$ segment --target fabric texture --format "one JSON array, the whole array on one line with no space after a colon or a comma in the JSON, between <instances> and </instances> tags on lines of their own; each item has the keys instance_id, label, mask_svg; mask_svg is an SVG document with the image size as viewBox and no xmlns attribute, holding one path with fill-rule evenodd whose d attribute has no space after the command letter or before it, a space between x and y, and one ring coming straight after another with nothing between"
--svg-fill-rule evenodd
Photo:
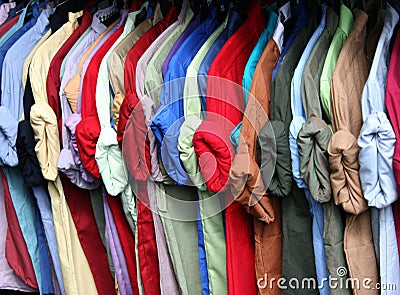
<instances>
[{"instance_id":1,"label":"fabric texture","mask_svg":"<svg viewBox=\"0 0 400 295\"><path fill-rule=\"evenodd\" d=\"M360 278L367 277L374 281L378 280L378 274L372 238L371 223L371 217L367 202L364 198L360 181L358 156L359 150L356 139L359 135L362 125L362 119L360 99L364 85L368 77L369 70L371 66L365 54L366 37L366 25L368 17L364 12L356 10L354 13L355 19L353 27L340 53L332 79L331 90L332 124L335 131L328 146L329 160L331 171L331 180L335 204L343 207L347 214L344 238L344 246L350 277ZM353 288L354 294L376 294L377 290L368 290L364 288L357 290ZM348 80L349 75L343 73L352 73L352 77L358 77ZM362 260L356 257L363 257Z\"/></svg>"}]
</instances>

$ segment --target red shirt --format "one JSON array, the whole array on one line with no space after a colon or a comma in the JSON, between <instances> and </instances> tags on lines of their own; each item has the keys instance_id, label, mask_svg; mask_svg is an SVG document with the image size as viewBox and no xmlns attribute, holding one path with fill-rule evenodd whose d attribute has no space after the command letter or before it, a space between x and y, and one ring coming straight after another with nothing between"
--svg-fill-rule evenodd
<instances>
[{"instance_id":1,"label":"red shirt","mask_svg":"<svg viewBox=\"0 0 400 295\"><path fill-rule=\"evenodd\" d=\"M18 15L13 18L0 26L0 37L1 37L12 27L17 23L20 16L21 15Z\"/></svg>"},{"instance_id":2,"label":"red shirt","mask_svg":"<svg viewBox=\"0 0 400 295\"><path fill-rule=\"evenodd\" d=\"M124 69L124 82L126 90L126 96L120 108L120 115L117 136L118 142L121 147L124 134L128 121L133 110L135 109L135 114L132 118L138 120L138 124L129 124L129 130L125 135L131 144L128 152L124 147L124 155L130 155L125 158L129 170L137 181L138 205L138 245L140 269L145 292L147 294L160 294L160 281L158 256L154 226L152 214L148 206L147 178L149 174L141 171L149 171L150 167L150 157L148 140L146 139L147 129L143 112L141 105L136 93L136 70L137 62L147 49L165 29L177 20L177 13L175 8L171 8L165 18L155 25L140 38L127 54ZM140 169L142 165L147 165L146 169ZM135 145L137 142L142 144Z\"/></svg>"},{"instance_id":3,"label":"red shirt","mask_svg":"<svg viewBox=\"0 0 400 295\"><path fill-rule=\"evenodd\" d=\"M398 70L400 66L400 30L397 30L397 35L396 35L389 66L385 101L391 123L396 136L396 141L393 159L393 170L397 185L398 192L400 190L400 116L400 103L399 99L400 90L400 86L398 82L400 78L399 72ZM399 254L400 256L400 202L399 200L393 203L393 211L395 226Z\"/></svg>"},{"instance_id":4,"label":"red shirt","mask_svg":"<svg viewBox=\"0 0 400 295\"><path fill-rule=\"evenodd\" d=\"M20 226L12 201L7 181L3 171L0 168L0 177L3 183L4 191L4 199L6 215L8 223L6 242L6 258L10 266L21 279L29 286L35 289L38 289L38 285L30 256Z\"/></svg>"},{"instance_id":5,"label":"red shirt","mask_svg":"<svg viewBox=\"0 0 400 295\"><path fill-rule=\"evenodd\" d=\"M51 61L47 78L46 85L47 92L48 98L48 102L51 107L54 111L57 117L60 137L61 142L62 130L61 131L62 124L62 120L61 105L59 95L60 86L61 82L60 79L60 75L61 65L64 59L72 47L86 30L88 29L91 24L93 16L86 9L83 14L82 20L80 25L73 33L65 42Z\"/></svg>"},{"instance_id":6,"label":"red shirt","mask_svg":"<svg viewBox=\"0 0 400 295\"><path fill-rule=\"evenodd\" d=\"M199 161L199 166L209 190L217 192L225 189L228 182L228 175L235 152L229 138L231 130L242 120L244 105L243 91L236 85L241 85L245 67L250 55L266 25L266 21L264 17L260 3L252 1L247 20L224 45L210 67L208 74L206 102L207 106L207 112L206 119L197 129L193 139L194 148ZM244 294L250 294L254 295L258 293L256 281L254 240L252 229L253 225L252 218L239 203L234 202L225 209L227 260L227 271L228 293L237 295ZM226 199L232 199L230 193L226 192ZM211 76L219 77L223 79L212 79ZM230 85L226 80L236 83Z\"/></svg>"}]
</instances>

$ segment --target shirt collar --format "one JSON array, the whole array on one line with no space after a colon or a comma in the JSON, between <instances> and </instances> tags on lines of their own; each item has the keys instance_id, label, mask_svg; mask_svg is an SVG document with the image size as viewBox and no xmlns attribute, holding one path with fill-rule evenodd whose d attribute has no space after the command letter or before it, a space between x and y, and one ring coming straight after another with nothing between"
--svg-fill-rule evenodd
<instances>
[{"instance_id":1,"label":"shirt collar","mask_svg":"<svg viewBox=\"0 0 400 295\"><path fill-rule=\"evenodd\" d=\"M335 11L331 8L328 8L327 12L326 21L326 30L333 36L337 28L338 24L338 20L339 18Z\"/></svg>"},{"instance_id":2,"label":"shirt collar","mask_svg":"<svg viewBox=\"0 0 400 295\"><path fill-rule=\"evenodd\" d=\"M91 29L100 35L102 31L103 32L106 27L103 23L102 24L101 18L106 15L117 9L116 2L115 0L111 6L104 9L98 11L94 14L93 19L91 26Z\"/></svg>"},{"instance_id":3,"label":"shirt collar","mask_svg":"<svg viewBox=\"0 0 400 295\"><path fill-rule=\"evenodd\" d=\"M356 9L358 10L354 10L354 15L355 19L354 24L352 29L358 31L356 32L360 32L365 29L368 19L368 15L364 12L360 10Z\"/></svg>"},{"instance_id":4,"label":"shirt collar","mask_svg":"<svg viewBox=\"0 0 400 295\"><path fill-rule=\"evenodd\" d=\"M272 37L277 45L279 49L280 52L282 52L283 45L284 39L284 24L291 16L290 1L289 1L281 7L279 8L278 13L276 28L274 32Z\"/></svg>"},{"instance_id":5,"label":"shirt collar","mask_svg":"<svg viewBox=\"0 0 400 295\"><path fill-rule=\"evenodd\" d=\"M190 22L194 14L192 10L189 5L189 1L188 0L184 0L182 4L182 6L179 16L178 14L178 19L179 23L186 23Z\"/></svg>"},{"instance_id":6,"label":"shirt collar","mask_svg":"<svg viewBox=\"0 0 400 295\"><path fill-rule=\"evenodd\" d=\"M149 2L147 0L142 6L141 8L133 12L131 12L129 13L124 27L124 31L123 34L125 35L129 32L134 28L135 28L136 19L141 12L148 9Z\"/></svg>"},{"instance_id":7,"label":"shirt collar","mask_svg":"<svg viewBox=\"0 0 400 295\"><path fill-rule=\"evenodd\" d=\"M388 3L387 4L385 15L384 27L390 29L396 26L399 20L399 15L395 9Z\"/></svg>"},{"instance_id":8,"label":"shirt collar","mask_svg":"<svg viewBox=\"0 0 400 295\"><path fill-rule=\"evenodd\" d=\"M51 9L47 9L43 10L38 18L33 30L42 32L44 29L48 27L50 23L49 21L49 17L55 10L55 8L49 8Z\"/></svg>"},{"instance_id":9,"label":"shirt collar","mask_svg":"<svg viewBox=\"0 0 400 295\"><path fill-rule=\"evenodd\" d=\"M343 4L342 4L340 8L340 11L339 28L348 36L352 28L354 23L354 19L353 15L351 11L348 7Z\"/></svg>"}]
</instances>

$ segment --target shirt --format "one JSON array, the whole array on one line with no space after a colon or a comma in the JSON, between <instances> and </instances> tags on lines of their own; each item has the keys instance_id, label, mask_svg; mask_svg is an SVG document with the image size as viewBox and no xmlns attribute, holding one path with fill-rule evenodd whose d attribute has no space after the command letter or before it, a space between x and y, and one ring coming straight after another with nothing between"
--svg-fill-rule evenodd
<instances>
[{"instance_id":1,"label":"shirt","mask_svg":"<svg viewBox=\"0 0 400 295\"><path fill-rule=\"evenodd\" d=\"M325 60L323 69L320 80L320 92L321 100L324 112L329 122L331 121L330 111L331 105L331 98L330 93L331 85L331 81L336 65L338 57L354 23L354 19L352 13L346 6L342 4L340 8L340 13L339 24L331 43Z\"/></svg>"},{"instance_id":2,"label":"shirt","mask_svg":"<svg viewBox=\"0 0 400 295\"><path fill-rule=\"evenodd\" d=\"M367 202L364 198L359 176L358 148L357 141L362 125L362 118L360 101L364 85L367 79L370 68L370 63L365 53L367 38L366 26L368 17L363 11L354 10L355 22L341 51L332 77L331 92L332 126L335 131L328 146L329 161L331 170L331 180L335 204L341 206L345 212L354 218L353 222L347 221L345 228L345 241L344 248L349 271L351 277L368 277L373 281L378 281L378 275L371 228L371 217ZM366 258L364 260L354 259L355 255L361 255Z\"/></svg>"},{"instance_id":3,"label":"shirt","mask_svg":"<svg viewBox=\"0 0 400 295\"><path fill-rule=\"evenodd\" d=\"M59 95L61 81L60 74L61 69L61 65L64 59L73 46L89 27L92 21L92 16L88 10L84 10L82 18L80 25L66 41L57 53L52 60L50 65L46 83L46 88L48 96L48 100L49 104L52 108L57 116L58 122L58 127L60 135L62 136L62 120L61 103Z\"/></svg>"},{"instance_id":4,"label":"shirt","mask_svg":"<svg viewBox=\"0 0 400 295\"><path fill-rule=\"evenodd\" d=\"M185 0L182 5L180 13L177 20L166 29L151 45L142 56L138 62L136 70L136 89L138 97L143 107L144 114L146 119L145 123L149 124L154 114L154 109L159 103L161 87L163 79L162 78L161 67L169 51L179 36L189 24L194 15L189 5L189 1ZM168 182L169 178L166 174L162 172L158 163L158 159L154 134L149 126L147 137L149 138L150 146L152 177L157 181L163 180Z\"/></svg>"},{"instance_id":5,"label":"shirt","mask_svg":"<svg viewBox=\"0 0 400 295\"><path fill-rule=\"evenodd\" d=\"M199 199L200 200L208 199L209 203L211 193L208 192L201 174L198 169L197 160L194 151L192 141L195 130L201 122L201 104L197 80L198 71L201 63L208 51L227 26L229 18L230 11L226 17L224 22L214 31L197 53L188 67L185 82L183 96L184 113L185 119L180 129L178 141L178 149L180 154L180 158L185 169L190 177L193 184L197 186ZM227 291L226 280L226 256L218 254L226 252L225 238L222 232L223 226L222 214L216 214L211 218L207 218L207 213L203 206L199 205L198 209L201 220L198 221L198 236L200 267L215 269L215 271L207 276L202 275L201 279L203 287L203 292L209 292L208 288L219 294ZM214 208L220 206L217 201ZM203 286L207 283L206 288Z\"/></svg>"},{"instance_id":6,"label":"shirt","mask_svg":"<svg viewBox=\"0 0 400 295\"><path fill-rule=\"evenodd\" d=\"M284 22L284 18L287 18L289 6L287 4L279 9L278 13L277 15L272 9L276 9L276 4L268 7L268 21L266 29L264 30L251 55L246 65L244 75L243 74L242 86L244 90L244 94L245 104L246 106L248 99L248 94L252 81L255 69L260 58L270 38L273 34L277 26L278 14L282 17L280 17L279 23ZM237 152L237 148L242 122L240 122L231 133L230 139Z\"/></svg>"},{"instance_id":7,"label":"shirt","mask_svg":"<svg viewBox=\"0 0 400 295\"><path fill-rule=\"evenodd\" d=\"M241 83L246 63L266 24L260 4L252 0L247 20L232 36L221 49L210 67L208 75L225 79L207 79L207 118L197 129L193 138L193 143L196 155L199 160L199 166L209 190L215 192L223 190L228 182L228 175L234 154L233 146L229 143L229 132L242 120L243 101L243 90L239 91L228 82L232 81L236 85ZM228 266L227 271L228 294L257 294L256 284L252 281L256 278L254 267L255 262L252 257L255 257L254 246L249 236L243 237L239 242L237 239L234 246L232 239L235 231L247 231L248 219L242 208L231 204L225 211L227 259ZM215 165L209 165L210 156L204 157L203 154L211 155ZM240 245L240 250L235 246ZM224 85L223 81L228 81Z\"/></svg>"},{"instance_id":8,"label":"shirt","mask_svg":"<svg viewBox=\"0 0 400 295\"><path fill-rule=\"evenodd\" d=\"M34 26L37 21L40 14L40 13L37 8L33 10L33 15L31 19L23 26L18 30L6 41L3 44L0 48L0 67L2 68L5 57L5 56L7 52L15 42L29 30ZM0 74L0 80L1 78L1 72Z\"/></svg>"},{"instance_id":9,"label":"shirt","mask_svg":"<svg viewBox=\"0 0 400 295\"><path fill-rule=\"evenodd\" d=\"M379 231L379 267L381 282L386 284L390 282L399 283L400 277L399 258L393 212L391 204L398 199L397 188L393 172L393 156L395 148L396 136L386 114L385 96L388 71L387 65L390 59L389 49L392 36L399 20L399 16L395 9L388 4L384 25L378 44L368 78L363 90L361 101L363 123L358 140L358 144L360 148L359 158L361 183L365 199L368 201L368 205L379 208L378 218L372 218L372 223L378 223ZM375 210L371 210L373 217Z\"/></svg>"},{"instance_id":10,"label":"shirt","mask_svg":"<svg viewBox=\"0 0 400 295\"><path fill-rule=\"evenodd\" d=\"M169 52L162 66L162 75L164 79L167 73L170 61L182 44L201 23L201 13L198 13L197 15L189 24L176 41Z\"/></svg>"},{"instance_id":11,"label":"shirt","mask_svg":"<svg viewBox=\"0 0 400 295\"><path fill-rule=\"evenodd\" d=\"M95 158L107 192L113 196L115 196L122 192L128 185L128 175L116 137L116 132L111 126L112 115L111 117L112 101L111 94L109 90L109 76L108 65L110 54L114 49L135 27L135 22L139 20L139 14L145 10L147 10L148 2L145 2L140 10L129 13L127 20L122 33L111 47L104 57L100 64L96 88L96 107L100 125L101 131L97 141L96 147Z\"/></svg>"},{"instance_id":12,"label":"shirt","mask_svg":"<svg viewBox=\"0 0 400 295\"><path fill-rule=\"evenodd\" d=\"M153 26L162 20L162 16L160 7L158 4L154 12L154 16L144 21L135 28L115 49L111 54L108 65L109 71L109 78L111 87L114 94L112 111L113 115L114 129L118 131L119 115L119 111L122 103L125 97L124 70L124 65L129 51L144 34Z\"/></svg>"},{"instance_id":13,"label":"shirt","mask_svg":"<svg viewBox=\"0 0 400 295\"><path fill-rule=\"evenodd\" d=\"M0 7L0 25L2 25L7 19L9 15L9 11L16 6L16 4L15 2L11 2L9 3L2 3Z\"/></svg>"},{"instance_id":14,"label":"shirt","mask_svg":"<svg viewBox=\"0 0 400 295\"><path fill-rule=\"evenodd\" d=\"M233 161L229 176L232 194L236 197L237 202L241 204L248 212L252 212L252 207L255 203L253 198L254 196L263 203L263 207L273 210L274 214L279 214L280 208L279 200L274 202L273 197L266 195L266 189L261 176L257 161L259 161L256 152L256 140L262 126L266 124L269 110L270 91L272 72L278 60L283 43L284 27L278 21L274 34L269 40L259 60L255 69L248 97L248 103L245 110L240 133L238 151ZM262 250L265 244L272 249L255 261L255 267L257 278L266 273L272 279L280 279L282 272L282 253L281 222L279 218L268 224L253 217L255 229L254 236L260 242L255 245L256 253ZM273 295L279 291L272 288L266 287L263 292L271 292ZM263 232L267 232L270 234L264 236Z\"/></svg>"},{"instance_id":15,"label":"shirt","mask_svg":"<svg viewBox=\"0 0 400 295\"><path fill-rule=\"evenodd\" d=\"M82 12L74 14L69 12L69 21L63 25L61 29L51 35L36 52L32 60L29 71L29 76L31 77L32 93L36 103L31 107L30 118L30 122L35 135L35 139L38 145L35 146L35 151L44 177L49 180L49 190L52 201L52 205L57 206L58 197L57 195L63 193L62 188L58 187L55 192L53 185L57 186L58 174L56 163L60 152L59 147L59 138L56 118L54 112L47 103L46 81L48 70L52 59L62 45L78 26L77 18L81 16ZM71 269L65 269L65 258L60 255L66 292L75 287L71 282ZM92 276L89 268L82 265L79 275L94 287ZM63 233L64 229L60 229L61 224L55 224L57 239L61 239L60 235L69 236ZM54 219L61 218L59 214L60 207L55 211L53 206ZM82 264L87 259L77 254L80 259L83 259ZM76 241L73 236L70 237L72 244ZM80 251L74 246L70 250ZM41 142L37 142L39 137ZM57 245L60 246L60 240ZM90 272L88 276L86 271ZM46 124L46 129L43 128Z\"/></svg>"},{"instance_id":16,"label":"shirt","mask_svg":"<svg viewBox=\"0 0 400 295\"><path fill-rule=\"evenodd\" d=\"M202 106L202 110L206 109L206 102L205 96L207 85L207 77L209 69L212 63L222 47L226 42L236 31L243 23L243 19L235 9L236 8L232 8L227 26L221 34L214 43L204 58L199 68L198 75L199 92Z\"/></svg>"},{"instance_id":17,"label":"shirt","mask_svg":"<svg viewBox=\"0 0 400 295\"><path fill-rule=\"evenodd\" d=\"M80 119L79 115L73 115L77 110L77 99L79 88L78 81L80 81L80 76L85 58L113 27L113 25L107 28L101 23L101 18L108 13L115 9L114 5L103 10L98 11L93 17L90 31L74 50L66 62L65 72L61 81L60 90L60 95L62 115L62 150L57 164L58 168L70 178L72 182L80 187L89 188L95 188L99 186L100 182L92 177L83 166L76 147L72 144L75 140L75 126L74 119L76 116ZM79 60L78 66L75 65L77 60Z\"/></svg>"},{"instance_id":18,"label":"shirt","mask_svg":"<svg viewBox=\"0 0 400 295\"><path fill-rule=\"evenodd\" d=\"M26 57L34 46L49 29L49 24L48 17L53 12L53 8L42 12L34 26L10 48L6 55L3 65L2 74L2 99L0 109L1 118L0 124L4 126L0 135L0 140L2 143L0 146L0 160L5 164L11 166L16 166L18 162L15 145L17 136L17 129L18 121L23 111L23 105L22 101L23 95L23 89L21 86L21 82L23 66Z\"/></svg>"},{"instance_id":19,"label":"shirt","mask_svg":"<svg viewBox=\"0 0 400 295\"><path fill-rule=\"evenodd\" d=\"M310 39L304 51L294 72L291 82L291 106L293 118L290 128L290 144L292 164L292 173L298 187L304 189L309 206L310 213L313 219L313 237L314 253L318 284L324 286L319 290L321 294L330 294L329 286L327 283L328 273L326 265L326 260L323 235L324 229L324 214L322 204L313 199L311 194L306 184L301 177L300 172L300 162L298 148L296 140L299 132L303 124L306 120L306 117L302 101L301 84L301 80L306 63L318 39L321 35L326 25L326 14L327 6L322 4L322 18L321 22Z\"/></svg>"},{"instance_id":20,"label":"shirt","mask_svg":"<svg viewBox=\"0 0 400 295\"><path fill-rule=\"evenodd\" d=\"M218 27L217 12L216 7L212 5L210 13L206 20L197 27L193 32L182 44L172 59L161 91L160 105L150 125L155 136L164 166L169 176L176 182L183 185L187 185L191 183L189 177L181 164L177 147L178 143L179 130L182 124L183 108L183 90L187 68L198 51L211 34Z\"/></svg>"},{"instance_id":21,"label":"shirt","mask_svg":"<svg viewBox=\"0 0 400 295\"><path fill-rule=\"evenodd\" d=\"M136 71L141 57L154 43L163 32L167 31L169 26L176 21L177 15L175 7L171 7L164 19L158 23L140 38L128 53L125 64L124 73L124 82L126 93L126 97L121 106L117 137L119 144L122 148L127 167L130 172L139 185L142 185L142 190L137 189L139 200L144 200L149 199L150 204L155 202L155 189L152 185L148 186L154 188L150 190L144 187L145 183L151 171L147 144L140 144L136 145L133 143L146 143L146 135L147 129L143 112L140 109L141 106L136 89ZM155 211L151 211L140 202L138 202L138 232L140 235L137 243L141 243L143 238L156 242L150 244L146 249L139 249L139 259L143 277L152 279L150 280L144 280L145 289L150 290L155 287L147 285L159 274L160 287L162 294L171 294L178 293L178 287L175 276L160 217ZM138 124L130 124L127 118L138 120ZM153 254L152 259L141 260L140 257L148 257ZM146 222L147 219L153 220L153 224ZM125 142L129 142L128 146L123 144L123 137ZM135 110L135 115L131 116L132 110ZM142 230L146 234L141 234Z\"/></svg>"},{"instance_id":22,"label":"shirt","mask_svg":"<svg viewBox=\"0 0 400 295\"><path fill-rule=\"evenodd\" d=\"M292 30L289 36L284 44L284 46L281 50L281 54L279 59L273 71L272 76L272 80L274 80L276 75L285 56L292 44L294 40L299 32L307 23L308 17L309 19L309 14L307 10L306 9L304 1L301 1L296 3L292 9L293 15L294 13L295 23L294 27Z\"/></svg>"}]
</instances>

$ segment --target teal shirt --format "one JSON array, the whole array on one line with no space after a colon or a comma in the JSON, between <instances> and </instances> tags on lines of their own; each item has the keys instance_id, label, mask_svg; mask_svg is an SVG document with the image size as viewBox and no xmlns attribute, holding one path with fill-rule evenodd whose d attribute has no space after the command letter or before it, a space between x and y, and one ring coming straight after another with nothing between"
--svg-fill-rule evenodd
<instances>
[{"instance_id":1,"label":"teal shirt","mask_svg":"<svg viewBox=\"0 0 400 295\"><path fill-rule=\"evenodd\" d=\"M257 43L250 56L245 68L243 77L242 81L242 85L244 93L245 105L247 105L248 97L253 77L256 67L269 40L273 34L275 30L277 24L278 16L274 11L277 7L276 1L269 6L267 12L268 22L266 27L262 33ZM242 125L241 121L233 130L230 135L230 139L237 152L237 148L239 140L240 133Z\"/></svg>"}]
</instances>

